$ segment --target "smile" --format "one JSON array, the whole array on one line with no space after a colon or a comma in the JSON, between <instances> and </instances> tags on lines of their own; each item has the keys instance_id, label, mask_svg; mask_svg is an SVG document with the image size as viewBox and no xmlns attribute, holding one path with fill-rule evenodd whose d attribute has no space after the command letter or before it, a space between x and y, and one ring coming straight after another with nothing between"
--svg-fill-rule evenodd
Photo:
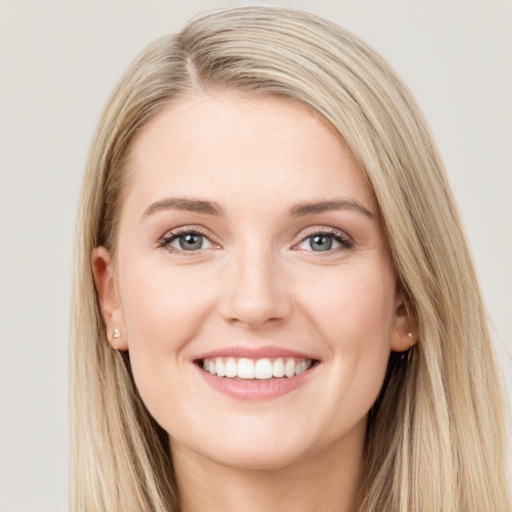
<instances>
[{"instance_id":1,"label":"smile","mask_svg":"<svg viewBox=\"0 0 512 512\"><path fill-rule=\"evenodd\" d=\"M224 377L232 379L257 380L265 380L281 378L291 378L306 371L312 366L313 360L309 359L290 357L264 358L256 359L227 357L229 358L217 357L203 359L200 364L203 370L219 377Z\"/></svg>"},{"instance_id":2,"label":"smile","mask_svg":"<svg viewBox=\"0 0 512 512\"><path fill-rule=\"evenodd\" d=\"M202 380L209 386L219 392L236 399L249 400L265 400L274 399L304 386L315 373L320 361L299 353L275 347L261 347L257 348L237 347L230 347L205 354L193 361Z\"/></svg>"}]
</instances>

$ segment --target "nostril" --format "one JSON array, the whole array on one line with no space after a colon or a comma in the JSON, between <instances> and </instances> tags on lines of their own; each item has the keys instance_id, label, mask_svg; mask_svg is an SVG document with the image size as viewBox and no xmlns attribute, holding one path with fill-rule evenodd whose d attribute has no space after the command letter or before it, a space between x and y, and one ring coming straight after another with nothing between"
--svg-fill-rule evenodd
<instances>
[{"instance_id":1,"label":"nostril","mask_svg":"<svg viewBox=\"0 0 512 512\"><path fill-rule=\"evenodd\" d=\"M225 320L234 323L244 324L251 327L258 327L276 324L288 317L291 311L289 293L289 288L275 273L276 262L268 261L265 265L260 261L245 261L240 266L240 272L233 277L230 288L225 296L225 300L222 304L222 314Z\"/></svg>"}]
</instances>

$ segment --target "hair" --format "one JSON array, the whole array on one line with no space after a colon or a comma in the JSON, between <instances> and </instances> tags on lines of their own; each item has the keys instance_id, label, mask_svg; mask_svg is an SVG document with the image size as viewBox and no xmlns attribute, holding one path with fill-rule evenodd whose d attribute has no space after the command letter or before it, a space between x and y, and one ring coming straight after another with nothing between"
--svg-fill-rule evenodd
<instances>
[{"instance_id":1,"label":"hair","mask_svg":"<svg viewBox=\"0 0 512 512\"><path fill-rule=\"evenodd\" d=\"M460 220L438 151L421 113L407 88L382 57L352 34L330 22L301 11L267 7L245 7L212 12L191 22L181 33L156 40L133 62L108 100L94 136L84 175L77 228L70 362L71 440L71 511L178 511L179 501L167 435L148 413L138 394L131 375L129 355L113 350L108 342L98 302L91 265L92 248L103 245L114 254L129 152L133 139L161 111L185 95L225 90L298 102L320 116L346 142L376 197L396 273L418 329L418 341L405 358L390 357L385 384L369 415L359 510L384 512L469 511L503 512L511 509L507 481L505 411L501 387L480 292Z\"/></svg>"}]
</instances>

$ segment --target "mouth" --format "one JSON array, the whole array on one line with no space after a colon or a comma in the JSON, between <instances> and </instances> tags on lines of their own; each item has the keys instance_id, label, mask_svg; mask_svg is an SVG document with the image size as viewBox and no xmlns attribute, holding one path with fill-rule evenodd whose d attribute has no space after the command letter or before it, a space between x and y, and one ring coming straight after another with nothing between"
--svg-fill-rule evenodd
<instances>
[{"instance_id":1,"label":"mouth","mask_svg":"<svg viewBox=\"0 0 512 512\"><path fill-rule=\"evenodd\" d=\"M231 380L240 381L267 382L294 378L309 371L320 362L318 360L295 357L281 357L253 359L244 357L207 357L194 361L202 371L214 376Z\"/></svg>"}]
</instances>

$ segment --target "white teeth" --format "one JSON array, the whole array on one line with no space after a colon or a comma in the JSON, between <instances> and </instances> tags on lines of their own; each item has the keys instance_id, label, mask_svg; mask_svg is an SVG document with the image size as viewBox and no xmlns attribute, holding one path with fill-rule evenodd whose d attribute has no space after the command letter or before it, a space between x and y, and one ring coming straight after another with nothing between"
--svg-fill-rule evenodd
<instances>
[{"instance_id":1,"label":"white teeth","mask_svg":"<svg viewBox=\"0 0 512 512\"><path fill-rule=\"evenodd\" d=\"M261 359L256 361L255 368L255 378L260 379L265 379L272 378L273 374L273 366L269 359Z\"/></svg>"},{"instance_id":2,"label":"white teeth","mask_svg":"<svg viewBox=\"0 0 512 512\"><path fill-rule=\"evenodd\" d=\"M222 377L226 375L225 365L221 358L216 358L215 360L216 372L219 377Z\"/></svg>"},{"instance_id":3,"label":"white teeth","mask_svg":"<svg viewBox=\"0 0 512 512\"><path fill-rule=\"evenodd\" d=\"M295 374L298 375L306 370L306 361L303 361L296 365L295 370Z\"/></svg>"},{"instance_id":4,"label":"white teeth","mask_svg":"<svg viewBox=\"0 0 512 512\"><path fill-rule=\"evenodd\" d=\"M295 374L295 366L296 368L295 361L292 359L288 359L285 366L285 373L286 377L293 377Z\"/></svg>"},{"instance_id":5,"label":"white teeth","mask_svg":"<svg viewBox=\"0 0 512 512\"><path fill-rule=\"evenodd\" d=\"M236 377L238 372L237 368L237 364L234 359L233 357L229 358L228 359L225 366L225 376L231 378Z\"/></svg>"},{"instance_id":6,"label":"white teeth","mask_svg":"<svg viewBox=\"0 0 512 512\"><path fill-rule=\"evenodd\" d=\"M280 358L279 358L274 361L272 370L273 376L277 378L284 377L285 373L285 367L282 359Z\"/></svg>"},{"instance_id":7,"label":"white teeth","mask_svg":"<svg viewBox=\"0 0 512 512\"><path fill-rule=\"evenodd\" d=\"M288 378L299 375L311 367L313 360L309 360L290 358L277 358L273 360L266 358L255 360L244 358L236 359L232 357L226 358L217 357L204 359L202 364L203 370L217 376L222 377L246 379L262 379L281 378L285 376Z\"/></svg>"},{"instance_id":8,"label":"white teeth","mask_svg":"<svg viewBox=\"0 0 512 512\"><path fill-rule=\"evenodd\" d=\"M238 363L238 377L244 379L254 379L255 375L255 370L253 361L249 359L245 358L241 358Z\"/></svg>"}]
</instances>

